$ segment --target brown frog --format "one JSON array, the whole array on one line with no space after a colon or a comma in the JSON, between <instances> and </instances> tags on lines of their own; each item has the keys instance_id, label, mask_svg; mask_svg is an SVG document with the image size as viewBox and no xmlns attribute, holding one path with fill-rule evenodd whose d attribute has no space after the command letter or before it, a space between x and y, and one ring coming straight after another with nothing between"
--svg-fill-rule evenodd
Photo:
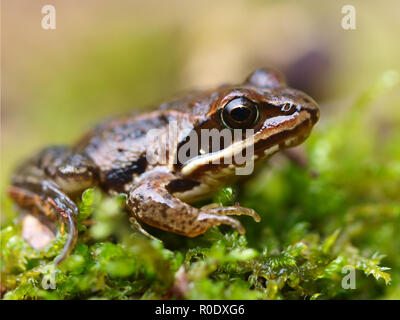
<instances>
[{"instance_id":1,"label":"brown frog","mask_svg":"<svg viewBox=\"0 0 400 320\"><path fill-rule=\"evenodd\" d=\"M154 111L136 116L132 115L120 116L101 124L85 135L73 146L54 146L46 148L29 159L19 167L12 180L8 193L20 206L34 213L45 221L59 221L68 225L68 238L62 253L55 259L58 265L73 248L78 236L76 218L79 213L74 199L89 187L98 186L110 194L126 193L126 206L135 218L160 229L191 237L199 236L212 226L224 224L234 227L241 233L246 232L240 222L229 216L234 215L248 215L259 221L259 216L251 209L238 206L224 207L212 204L199 209L189 204L208 197L219 188L235 181L242 176L237 174L237 168L246 167L249 161L259 162L280 150L295 146L304 141L319 118L319 109L315 101L303 92L288 87L282 75L271 69L257 69L240 85L226 85L216 89L192 92L182 98L161 105ZM204 141L198 140L203 130L214 130L213 132L243 130L239 138L213 148L204 147ZM235 160L234 155L244 154L250 146L253 153L241 162ZM164 156L154 151L160 149L160 145L164 146ZM175 134L170 134L172 122L175 126ZM150 138L148 133L152 130L158 133ZM187 156L188 145L190 150L198 151ZM151 162L148 155L152 151ZM231 162L223 160L233 158ZM146 232L138 225L139 230Z\"/></svg>"}]
</instances>

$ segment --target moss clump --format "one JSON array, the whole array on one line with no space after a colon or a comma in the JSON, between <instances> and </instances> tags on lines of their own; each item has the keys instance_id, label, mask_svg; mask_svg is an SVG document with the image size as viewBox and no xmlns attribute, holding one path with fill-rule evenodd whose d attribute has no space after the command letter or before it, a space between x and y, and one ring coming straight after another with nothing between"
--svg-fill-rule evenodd
<instances>
[{"instance_id":1,"label":"moss clump","mask_svg":"<svg viewBox=\"0 0 400 320\"><path fill-rule=\"evenodd\" d=\"M51 262L61 249L67 237L59 235L47 248L40 251L34 250L20 237L19 225L9 224L1 229L1 258L2 294L4 299L174 299L178 298L195 299L383 299L400 298L400 205L398 196L400 192L400 143L400 126L390 127L391 139L379 139L379 126L372 126L368 107L397 82L390 71L359 99L349 112L332 118L318 127L306 143L310 169L318 173L317 177L284 159L273 168L267 167L242 186L225 188L213 199L224 204L238 200L241 205L254 208L263 220L258 224L240 216L247 229L246 237L227 227L213 228L204 235L191 239L151 229L151 233L163 241L147 239L129 227L127 214L121 205L122 198L110 198L93 189L86 190L80 201L79 229L80 235L77 247L58 270ZM355 288L343 288L352 281L347 277L352 271L355 275Z\"/></svg>"},{"instance_id":2,"label":"moss clump","mask_svg":"<svg viewBox=\"0 0 400 320\"><path fill-rule=\"evenodd\" d=\"M11 225L1 230L2 250L2 277L7 291L4 299L50 299L95 298L118 299L143 298L234 299L333 298L351 296L351 292L342 288L342 267L349 266L377 279L382 278L387 285L390 281L390 275L379 264L383 256L375 254L368 258L360 254L358 250L350 244L348 230L337 230L322 241L317 233L309 231L306 223L300 222L294 224L286 234L290 242L283 245L271 231L266 231L264 247L259 249L251 247L244 236L228 229L222 232L216 226L199 239L183 239L182 248L175 250L166 250L160 241L147 239L124 226L125 213L119 207L120 199L109 199L90 189L84 195L81 207L94 208L93 214L98 222L90 229L81 224L81 236L78 246L62 265L57 270L51 262L61 250L66 237L60 235L47 249L40 251L33 250L21 237L17 227ZM364 278L356 281L358 285L379 287L383 285ZM115 241L101 241L111 238Z\"/></svg>"}]
</instances>

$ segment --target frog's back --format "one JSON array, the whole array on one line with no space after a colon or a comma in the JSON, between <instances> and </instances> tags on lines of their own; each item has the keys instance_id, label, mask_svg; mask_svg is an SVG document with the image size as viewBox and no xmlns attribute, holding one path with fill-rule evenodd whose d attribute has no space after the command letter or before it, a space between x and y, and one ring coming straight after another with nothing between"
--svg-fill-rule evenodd
<instances>
[{"instance_id":1,"label":"frog's back","mask_svg":"<svg viewBox=\"0 0 400 320\"><path fill-rule=\"evenodd\" d=\"M119 192L125 192L138 177L152 166L148 162L146 154L149 149L155 148L148 139L147 133L151 130L158 130L164 133L168 130L168 125L179 117L178 113L169 111L156 111L141 115L134 115L120 116L100 124L81 138L78 142L72 149L73 153L82 154L90 159L96 168L99 176L99 181L103 188L107 190L115 190Z\"/></svg>"}]
</instances>

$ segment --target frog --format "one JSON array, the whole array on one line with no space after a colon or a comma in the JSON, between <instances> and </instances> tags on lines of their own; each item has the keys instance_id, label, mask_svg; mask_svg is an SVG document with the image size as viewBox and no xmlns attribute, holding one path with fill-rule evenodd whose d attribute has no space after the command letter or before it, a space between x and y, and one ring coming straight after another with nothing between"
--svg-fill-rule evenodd
<instances>
[{"instance_id":1,"label":"frog","mask_svg":"<svg viewBox=\"0 0 400 320\"><path fill-rule=\"evenodd\" d=\"M288 85L283 74L272 68L260 68L252 72L241 84L226 84L210 89L195 90L157 106L144 113L131 113L115 116L92 128L71 145L56 145L43 148L20 164L12 177L7 193L21 209L32 213L44 223L60 223L67 226L68 234L62 252L54 259L57 266L68 256L75 246L78 236L77 219L79 212L76 200L87 188L99 188L109 195L125 194L125 205L133 223L141 233L151 236L142 226L142 222L156 228L188 237L195 237L203 234L213 226L229 225L243 235L246 229L235 216L246 215L259 222L261 217L252 209L243 207L238 204L227 206L211 203L201 207L195 206L198 201L210 198L218 190L245 177L236 173L237 169L247 165L250 158L257 166L277 152L299 145L306 140L319 118L319 105L307 94ZM239 135L237 139L212 150L198 146L194 155L181 159L177 156L194 133L200 135L201 130L223 131L250 130L250 135ZM166 137L171 138L165 149L167 157L153 157L149 162L148 151L155 150ZM242 154L250 145L253 155L244 162L232 161L226 164L227 155ZM170 123L175 123L177 134L169 134ZM148 139L148 132L158 130L154 139Z\"/></svg>"}]
</instances>

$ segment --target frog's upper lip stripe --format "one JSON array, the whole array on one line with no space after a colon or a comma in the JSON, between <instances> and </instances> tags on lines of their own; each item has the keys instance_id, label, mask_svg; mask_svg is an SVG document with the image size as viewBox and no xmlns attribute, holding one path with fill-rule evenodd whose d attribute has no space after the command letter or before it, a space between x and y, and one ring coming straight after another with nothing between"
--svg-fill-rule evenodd
<instances>
[{"instance_id":1,"label":"frog's upper lip stripe","mask_svg":"<svg viewBox=\"0 0 400 320\"><path fill-rule=\"evenodd\" d=\"M309 132L304 129L307 127L304 123L300 123L294 127L277 133L268 137L269 138L261 139L256 142L254 147L255 149L255 154L260 153L260 150L267 150L275 146L280 146L277 151L286 148L291 146L289 145L285 145L281 146L282 143L286 141L295 142L293 141L300 140L302 136L307 137ZM305 131L303 135L300 134L303 129Z\"/></svg>"},{"instance_id":2,"label":"frog's upper lip stripe","mask_svg":"<svg viewBox=\"0 0 400 320\"><path fill-rule=\"evenodd\" d=\"M283 131L279 126L274 129L273 128L266 133L258 135L255 139L253 135L251 138L234 143L227 148L212 153L201 155L191 159L188 163L184 164L181 171L184 176L191 174L196 171L201 169L202 167L215 161L219 161L220 164L223 164L223 158L231 158L238 154L247 148L252 144L254 144L254 155L257 155L261 150L265 151L271 149L271 153L266 155L271 155L280 149L280 148L270 149L277 145L278 146L284 141L296 135L298 135L301 130L305 130L311 127L310 124L310 118L313 116L308 112L303 112L302 115L295 119L292 126ZM308 134L306 131L304 135Z\"/></svg>"}]
</instances>

